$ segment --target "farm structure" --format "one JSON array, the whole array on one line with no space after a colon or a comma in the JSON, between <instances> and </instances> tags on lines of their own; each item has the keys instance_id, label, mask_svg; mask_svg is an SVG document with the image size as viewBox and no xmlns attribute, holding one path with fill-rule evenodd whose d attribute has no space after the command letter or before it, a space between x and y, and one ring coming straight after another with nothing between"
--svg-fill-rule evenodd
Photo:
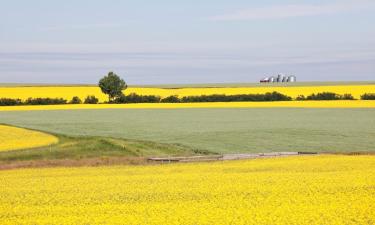
<instances>
[{"instance_id":1,"label":"farm structure","mask_svg":"<svg viewBox=\"0 0 375 225\"><path fill-rule=\"evenodd\" d=\"M282 74L278 74L277 76L273 76L264 78L260 80L260 83L277 83L284 82L282 83L289 82L295 82L297 81L296 76L292 75L286 76Z\"/></svg>"}]
</instances>

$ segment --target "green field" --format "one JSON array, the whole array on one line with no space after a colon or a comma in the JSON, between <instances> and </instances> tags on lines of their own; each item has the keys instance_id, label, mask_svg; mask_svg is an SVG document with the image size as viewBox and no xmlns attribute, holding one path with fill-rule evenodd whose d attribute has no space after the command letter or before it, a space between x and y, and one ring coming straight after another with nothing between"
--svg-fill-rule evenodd
<instances>
[{"instance_id":1,"label":"green field","mask_svg":"<svg viewBox=\"0 0 375 225\"><path fill-rule=\"evenodd\" d=\"M189 148L209 151L215 153L271 152L282 151L350 152L366 151L375 151L375 109L296 109L292 108L284 109L253 109L131 109L80 110L0 112L0 123L8 124L71 136L83 136L108 137L150 141L159 143L180 144Z\"/></svg>"}]
</instances>

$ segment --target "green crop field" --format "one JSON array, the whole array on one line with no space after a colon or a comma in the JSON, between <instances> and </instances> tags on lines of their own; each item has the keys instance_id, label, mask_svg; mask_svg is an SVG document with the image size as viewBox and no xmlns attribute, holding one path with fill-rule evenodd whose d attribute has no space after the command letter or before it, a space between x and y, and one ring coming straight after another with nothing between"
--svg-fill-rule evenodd
<instances>
[{"instance_id":1,"label":"green crop field","mask_svg":"<svg viewBox=\"0 0 375 225\"><path fill-rule=\"evenodd\" d=\"M0 112L0 123L8 124L71 136L97 136L150 141L160 143L178 144L196 149L209 151L213 153L271 152L282 151L350 152L367 151L375 151L375 109L296 109L292 108L282 109L273 108L273 109L137 109L130 110L126 109L85 110Z\"/></svg>"}]
</instances>

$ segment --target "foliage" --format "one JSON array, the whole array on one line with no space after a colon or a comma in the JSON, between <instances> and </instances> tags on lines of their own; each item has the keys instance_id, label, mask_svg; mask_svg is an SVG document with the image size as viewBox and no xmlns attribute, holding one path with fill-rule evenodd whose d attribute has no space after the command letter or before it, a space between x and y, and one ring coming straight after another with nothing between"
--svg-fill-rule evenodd
<instances>
[{"instance_id":1,"label":"foliage","mask_svg":"<svg viewBox=\"0 0 375 225\"><path fill-rule=\"evenodd\" d=\"M351 95L353 94L345 94L341 95L336 93L330 92L321 92L323 93L312 94L306 97L305 97L302 95L299 96L295 99L298 100L355 100L355 98Z\"/></svg>"},{"instance_id":2,"label":"foliage","mask_svg":"<svg viewBox=\"0 0 375 225\"><path fill-rule=\"evenodd\" d=\"M10 106L21 105L22 103L21 99L16 99L4 98L0 98L0 106Z\"/></svg>"},{"instance_id":3,"label":"foliage","mask_svg":"<svg viewBox=\"0 0 375 225\"><path fill-rule=\"evenodd\" d=\"M84 104L97 104L99 101L99 99L94 96L87 96L84 101Z\"/></svg>"},{"instance_id":4,"label":"foliage","mask_svg":"<svg viewBox=\"0 0 375 225\"><path fill-rule=\"evenodd\" d=\"M173 95L172 96L168 96L168 97L162 99L161 102L164 103L179 103L182 101L177 97L179 96Z\"/></svg>"},{"instance_id":5,"label":"foliage","mask_svg":"<svg viewBox=\"0 0 375 225\"><path fill-rule=\"evenodd\" d=\"M123 104L124 103L158 103L160 102L160 98L159 96L149 95L138 95L134 93L130 93L132 94L126 96L123 94L117 98L113 101L111 103Z\"/></svg>"},{"instance_id":6,"label":"foliage","mask_svg":"<svg viewBox=\"0 0 375 225\"><path fill-rule=\"evenodd\" d=\"M179 86L175 88L167 88L170 86L150 87L137 87L133 86L126 89L126 93L135 93L138 95L153 95L165 98L175 95L181 98L185 96L216 95L214 94L225 95L258 94L262 94L275 91L282 94L292 97L294 99L299 95L307 96L314 93L329 92L333 92L342 95L346 93L352 94L354 98L358 99L365 93L373 93L375 88L375 84L369 84L365 85L359 84L348 84L332 83L330 86L324 83L304 83L295 83L296 86L288 86L284 87L276 86L246 86L247 84L226 85L222 84L212 85L209 87L202 85L197 85L189 87L189 85L183 86ZM41 97L57 98L72 99L72 97L77 96L82 100L88 95L93 95L97 97L101 103L108 101L108 96L101 92L100 88L96 86L45 86L41 87L37 86L17 87L0 87L0 97L14 98L18 98L24 101L30 97L36 98Z\"/></svg>"},{"instance_id":7,"label":"foliage","mask_svg":"<svg viewBox=\"0 0 375 225\"><path fill-rule=\"evenodd\" d=\"M82 102L82 101L78 96L74 96L69 103L70 104L81 104Z\"/></svg>"},{"instance_id":8,"label":"foliage","mask_svg":"<svg viewBox=\"0 0 375 225\"><path fill-rule=\"evenodd\" d=\"M361 97L362 100L375 100L375 93L367 93L363 95Z\"/></svg>"},{"instance_id":9,"label":"foliage","mask_svg":"<svg viewBox=\"0 0 375 225\"><path fill-rule=\"evenodd\" d=\"M74 160L78 159L83 160L92 158L113 157L136 157L159 156L189 156L199 154L210 154L210 152L192 148L177 144L167 144L148 141L134 140L129 140L117 138L105 137L96 137L84 136L74 137L63 135L54 135L59 141L57 144L49 145L55 142L49 142L48 136L35 136L33 133L30 137L26 136L31 133L23 133L18 131L12 134L7 134L8 141L4 143L0 143L0 166L6 164L16 163L20 161L36 163L45 160ZM0 134L6 131L0 127ZM14 127L10 127L8 131L14 131ZM146 163L143 159L142 163ZM8 144L10 143L17 143L15 144ZM5 150L8 152L1 152Z\"/></svg>"},{"instance_id":10,"label":"foliage","mask_svg":"<svg viewBox=\"0 0 375 225\"><path fill-rule=\"evenodd\" d=\"M67 100L60 98L29 98L23 103L26 105L56 105L67 104Z\"/></svg>"},{"instance_id":11,"label":"foliage","mask_svg":"<svg viewBox=\"0 0 375 225\"><path fill-rule=\"evenodd\" d=\"M301 101L306 100L306 97L303 95L298 95L296 98L297 101Z\"/></svg>"},{"instance_id":12,"label":"foliage","mask_svg":"<svg viewBox=\"0 0 375 225\"><path fill-rule=\"evenodd\" d=\"M290 101L293 99L290 97L277 92L271 92L273 93L257 94L253 94L231 95L213 95L191 96L186 96L181 99L181 102L234 102L255 101Z\"/></svg>"},{"instance_id":13,"label":"foliage","mask_svg":"<svg viewBox=\"0 0 375 225\"><path fill-rule=\"evenodd\" d=\"M352 94L345 94L341 96L341 100L356 100L353 96Z\"/></svg>"},{"instance_id":14,"label":"foliage","mask_svg":"<svg viewBox=\"0 0 375 225\"><path fill-rule=\"evenodd\" d=\"M109 97L109 102L113 101L114 99L120 97L123 93L123 89L124 91L127 87L127 83L116 74L112 72L109 72L107 76L103 77L99 82L99 86L103 93L108 95Z\"/></svg>"}]
</instances>

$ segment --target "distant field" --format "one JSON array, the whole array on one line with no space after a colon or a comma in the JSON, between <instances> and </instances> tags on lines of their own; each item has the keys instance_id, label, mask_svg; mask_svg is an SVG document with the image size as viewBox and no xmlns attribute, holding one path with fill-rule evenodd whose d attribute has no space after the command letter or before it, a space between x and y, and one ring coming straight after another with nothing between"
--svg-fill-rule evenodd
<instances>
[{"instance_id":1,"label":"distant field","mask_svg":"<svg viewBox=\"0 0 375 225\"><path fill-rule=\"evenodd\" d=\"M148 87L129 87L125 92L126 94L135 93L141 95L154 95L161 96L162 98L174 95L181 97L188 96L194 96L220 94L232 95L239 94L263 94L267 92L271 92L276 91L294 98L300 95L308 95L321 92L334 92L338 94L352 94L355 98L359 99L362 94L375 92L375 84L368 84L364 83L358 84L348 84L315 85L310 83L302 84L289 84L285 85L275 84L266 84L250 86L236 86L232 87L228 86L206 87L185 87L175 88ZM0 98L19 98L24 100L30 97L36 98L39 97L43 98L47 97L54 98L62 98L70 100L73 96L77 96L83 99L89 95L95 95L101 102L108 101L107 96L103 94L99 88L95 86L64 86L60 85L56 86L25 86L6 86L0 87Z\"/></svg>"},{"instance_id":2,"label":"distant field","mask_svg":"<svg viewBox=\"0 0 375 225\"><path fill-rule=\"evenodd\" d=\"M208 87L206 88L225 87L262 87L266 86L277 87L287 87L310 86L330 86L353 85L374 85L375 81L330 81L326 82L304 82L282 83L258 83L260 82L254 83L220 83L198 84L177 84L155 85L136 85L133 87L145 87L168 88L182 88L186 87L193 88L201 88Z\"/></svg>"},{"instance_id":3,"label":"distant field","mask_svg":"<svg viewBox=\"0 0 375 225\"><path fill-rule=\"evenodd\" d=\"M189 147L219 153L255 152L293 151L344 152L367 151L375 151L375 109L305 109L287 108L283 109L277 108L268 109L256 108L225 108L221 109L121 109L87 110L37 111L22 111L0 112L0 123L13 124L19 126L55 133L79 136L101 136L153 141L161 143L173 143L182 144Z\"/></svg>"},{"instance_id":4,"label":"distant field","mask_svg":"<svg viewBox=\"0 0 375 225\"><path fill-rule=\"evenodd\" d=\"M251 225L288 224L308 225L315 224L375 224L375 156L307 156L256 160L207 163L178 164L151 166L123 166L84 168L29 169L0 171L0 216L1 224L62 224L66 225L87 224L158 224L181 224L188 225L205 224L209 225L216 224L224 225L237 224Z\"/></svg>"},{"instance_id":5,"label":"distant field","mask_svg":"<svg viewBox=\"0 0 375 225\"><path fill-rule=\"evenodd\" d=\"M208 87L206 88L225 87L254 87L275 86L273 87L281 86L279 87L288 86L326 86L349 85L374 85L375 81L329 81L325 82L305 82L283 83L239 83L213 83L191 84L168 84L146 85L129 85L129 87L134 88L144 87L149 88L186 88L184 87L193 88L203 88ZM60 87L78 87L82 86L91 87L96 87L98 84L54 84L32 83L0 83L0 87Z\"/></svg>"}]
</instances>

